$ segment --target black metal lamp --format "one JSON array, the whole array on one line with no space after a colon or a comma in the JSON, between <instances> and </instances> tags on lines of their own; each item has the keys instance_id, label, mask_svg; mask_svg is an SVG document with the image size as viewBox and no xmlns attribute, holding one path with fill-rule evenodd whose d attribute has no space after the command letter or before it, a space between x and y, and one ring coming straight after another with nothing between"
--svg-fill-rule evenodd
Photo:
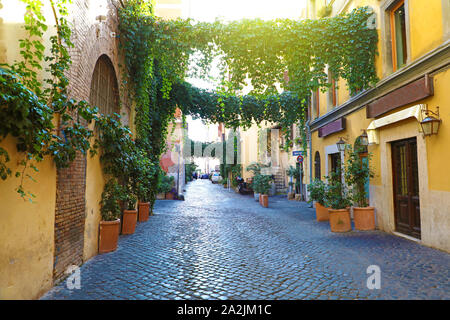
<instances>
[{"instance_id":1,"label":"black metal lamp","mask_svg":"<svg viewBox=\"0 0 450 320\"><path fill-rule=\"evenodd\" d=\"M433 111L427 109L422 112L424 112L426 117L420 122L424 136L437 135L440 125L442 121L439 117L439 107L436 107L436 112L431 112Z\"/></svg>"}]
</instances>

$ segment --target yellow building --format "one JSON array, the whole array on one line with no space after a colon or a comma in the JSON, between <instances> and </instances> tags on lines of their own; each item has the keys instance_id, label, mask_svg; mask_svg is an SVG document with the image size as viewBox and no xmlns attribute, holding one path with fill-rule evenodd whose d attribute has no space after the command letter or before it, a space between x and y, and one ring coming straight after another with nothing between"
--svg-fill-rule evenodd
<instances>
[{"instance_id":1,"label":"yellow building","mask_svg":"<svg viewBox=\"0 0 450 320\"><path fill-rule=\"evenodd\" d=\"M317 92L312 94L310 119L312 165L309 178L322 178L337 166L340 160L344 161L344 154L338 151L336 143L341 137L352 146L365 129L369 133L370 143L367 152L372 155L371 165L375 172L375 177L370 180L370 205L375 207L377 225L379 229L415 240L422 244L450 252L450 173L445 164L450 154L447 147L450 141L449 121L450 83L450 3L445 0L418 1L414 0L377 0L325 1L309 1L309 17L315 18L328 12L331 16L349 11L358 6L371 6L376 16L376 27L379 33L378 56L376 60L377 73L380 80L374 88L350 96L344 81L337 81L327 93ZM425 110L436 112L438 107L441 121L437 135L424 136L420 124L426 115ZM361 153L361 159L367 158L367 154ZM322 9L327 4L330 10Z\"/></svg>"}]
</instances>

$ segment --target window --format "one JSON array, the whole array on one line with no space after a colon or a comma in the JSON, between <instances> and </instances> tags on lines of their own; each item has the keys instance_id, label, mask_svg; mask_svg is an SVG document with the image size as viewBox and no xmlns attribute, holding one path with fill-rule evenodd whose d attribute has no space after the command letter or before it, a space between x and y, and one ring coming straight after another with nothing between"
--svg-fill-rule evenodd
<instances>
[{"instance_id":1,"label":"window","mask_svg":"<svg viewBox=\"0 0 450 320\"><path fill-rule=\"evenodd\" d=\"M331 171L336 172L340 172L340 165L341 157L340 153L333 153L335 154L330 154L331 166Z\"/></svg>"},{"instance_id":2,"label":"window","mask_svg":"<svg viewBox=\"0 0 450 320\"><path fill-rule=\"evenodd\" d=\"M321 168L320 153L317 151L316 150L314 161L315 175L315 179L321 179Z\"/></svg>"},{"instance_id":3,"label":"window","mask_svg":"<svg viewBox=\"0 0 450 320\"><path fill-rule=\"evenodd\" d=\"M391 38L392 44L392 49L393 69L394 71L400 68L406 64L407 60L407 48L406 25L406 14L404 1L401 1L393 7L390 11Z\"/></svg>"},{"instance_id":4,"label":"window","mask_svg":"<svg viewBox=\"0 0 450 320\"><path fill-rule=\"evenodd\" d=\"M328 110L330 110L337 106L338 105L337 92L337 86L336 81L333 77L333 75L330 70L329 72L328 70L328 81L331 85L329 89L328 90Z\"/></svg>"},{"instance_id":5,"label":"window","mask_svg":"<svg viewBox=\"0 0 450 320\"><path fill-rule=\"evenodd\" d=\"M319 89L317 89L314 93L313 91L312 100L312 118L315 119L319 117L320 116L319 103Z\"/></svg>"},{"instance_id":6,"label":"window","mask_svg":"<svg viewBox=\"0 0 450 320\"><path fill-rule=\"evenodd\" d=\"M111 115L114 113L119 113L119 99L117 79L114 68L110 60L106 55L102 55L97 62L94 71L91 84L90 99L90 103L98 108L100 113Z\"/></svg>"}]
</instances>

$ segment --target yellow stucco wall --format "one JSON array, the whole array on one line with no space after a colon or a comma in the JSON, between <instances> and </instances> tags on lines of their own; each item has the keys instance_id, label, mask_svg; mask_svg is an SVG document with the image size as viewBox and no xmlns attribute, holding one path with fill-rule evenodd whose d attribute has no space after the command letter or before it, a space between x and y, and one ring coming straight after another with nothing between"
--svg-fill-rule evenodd
<instances>
[{"instance_id":1,"label":"yellow stucco wall","mask_svg":"<svg viewBox=\"0 0 450 320\"><path fill-rule=\"evenodd\" d=\"M409 3L410 38L411 44L411 58L414 60L436 47L442 42L443 33L442 14L442 0L436 0L418 1L410 0Z\"/></svg>"},{"instance_id":2,"label":"yellow stucco wall","mask_svg":"<svg viewBox=\"0 0 450 320\"><path fill-rule=\"evenodd\" d=\"M91 158L90 154L87 158L86 177L86 214L84 236L84 242L83 261L87 261L98 253L98 240L99 224L101 219L100 206L101 196L104 187L105 181L100 161L100 155L96 155Z\"/></svg>"},{"instance_id":3,"label":"yellow stucco wall","mask_svg":"<svg viewBox=\"0 0 450 320\"><path fill-rule=\"evenodd\" d=\"M25 179L24 189L36 195L35 203L22 200L15 190L19 184L19 179L12 177L0 182L0 299L32 299L39 296L52 287L53 275L54 227L56 196L56 168L52 159L47 157L41 163L35 163L40 172L35 173L31 168L27 171L37 182ZM20 49L18 39L26 38L26 34L22 28L25 4L17 0L1 2L3 6L0 10L0 62L13 63L16 59L20 59L19 53ZM15 138L7 137L0 145L7 150L11 159L8 165L15 173L17 161L23 159L24 154L16 152ZM49 27L43 39L48 55L50 46L49 37L55 32L53 27ZM44 15L48 21L52 21L53 17L49 6L44 6ZM45 75L41 73L37 75L41 80Z\"/></svg>"},{"instance_id":4,"label":"yellow stucco wall","mask_svg":"<svg viewBox=\"0 0 450 320\"><path fill-rule=\"evenodd\" d=\"M429 189L444 191L450 191L450 170L446 170L450 156L450 111L450 96L449 92L450 84L450 70L448 69L445 71L434 76L434 83L435 93L433 97L425 100L431 110L434 111L436 106L440 106L440 116L442 120L438 135L427 137L426 142L426 149L428 165ZM450 215L448 219L450 220Z\"/></svg>"},{"instance_id":5,"label":"yellow stucco wall","mask_svg":"<svg viewBox=\"0 0 450 320\"><path fill-rule=\"evenodd\" d=\"M34 173L30 168L29 172L37 182L25 179L24 189L36 195L35 203L31 203L20 198L15 189L19 184L19 179L12 177L4 181L0 179L0 295L0 299L32 299L52 287L54 235L54 221L56 197L56 168L51 158L45 158L43 162L37 163L38 173ZM0 143L0 147L6 149L11 158L9 165L12 170L16 170L17 161L23 159L23 154L16 153L15 138L9 137Z\"/></svg>"},{"instance_id":6,"label":"yellow stucco wall","mask_svg":"<svg viewBox=\"0 0 450 320\"><path fill-rule=\"evenodd\" d=\"M243 172L243 179L251 178L254 174L251 172L249 172L245 169L253 162L258 162L258 131L261 129L254 123L249 129L245 130L240 130L241 140L242 144L241 145L241 157Z\"/></svg>"}]
</instances>

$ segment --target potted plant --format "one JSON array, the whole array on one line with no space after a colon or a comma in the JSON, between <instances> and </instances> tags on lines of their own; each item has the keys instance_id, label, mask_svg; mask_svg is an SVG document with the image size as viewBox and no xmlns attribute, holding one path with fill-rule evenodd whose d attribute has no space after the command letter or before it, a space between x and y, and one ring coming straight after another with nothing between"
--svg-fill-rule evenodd
<instances>
[{"instance_id":1,"label":"potted plant","mask_svg":"<svg viewBox=\"0 0 450 320\"><path fill-rule=\"evenodd\" d=\"M323 181L319 179L315 179L312 184L308 185L308 189L310 196L310 200L315 202L316 213L316 217L317 221L329 221L329 214L328 209L325 204L326 185Z\"/></svg>"},{"instance_id":2,"label":"potted plant","mask_svg":"<svg viewBox=\"0 0 450 320\"><path fill-rule=\"evenodd\" d=\"M224 178L222 181L222 184L224 188L227 188L228 182L228 178Z\"/></svg>"},{"instance_id":3,"label":"potted plant","mask_svg":"<svg viewBox=\"0 0 450 320\"><path fill-rule=\"evenodd\" d=\"M260 196L261 192L260 185L260 178L261 174L257 173L259 174L255 174L252 180L252 184L251 185L254 192L254 195L255 201L259 201L261 204Z\"/></svg>"},{"instance_id":4,"label":"potted plant","mask_svg":"<svg viewBox=\"0 0 450 320\"><path fill-rule=\"evenodd\" d=\"M260 202L262 206L267 208L268 206L268 196L271 189L271 185L273 180L271 175L259 175L258 177L259 189L261 194L260 197Z\"/></svg>"},{"instance_id":5,"label":"potted plant","mask_svg":"<svg viewBox=\"0 0 450 320\"><path fill-rule=\"evenodd\" d=\"M258 176L262 175L261 174L261 169L267 167L266 165L262 165L261 163L257 162L251 162L250 165L246 167L246 171L251 172L253 173L253 177L252 181L251 186L254 192L254 195L255 201L260 201L260 197L259 180Z\"/></svg>"},{"instance_id":6,"label":"potted plant","mask_svg":"<svg viewBox=\"0 0 450 320\"><path fill-rule=\"evenodd\" d=\"M107 253L116 250L117 246L120 228L120 219L121 209L118 201L121 199L122 189L115 179L111 179L105 184L100 203L101 207L101 214L102 220L100 221L99 232L99 248L98 246L99 253Z\"/></svg>"},{"instance_id":7,"label":"potted plant","mask_svg":"<svg viewBox=\"0 0 450 320\"><path fill-rule=\"evenodd\" d=\"M134 233L137 221L137 212L136 205L137 199L135 195L131 194L129 190L127 190L124 194L125 208L127 208L123 210L122 221L122 234L132 234Z\"/></svg>"},{"instance_id":8,"label":"potted plant","mask_svg":"<svg viewBox=\"0 0 450 320\"><path fill-rule=\"evenodd\" d=\"M355 229L360 230L375 230L375 213L374 207L370 207L368 203L368 196L365 187L366 182L371 178L373 178L374 174L368 163L370 159L371 155L367 155L367 162L361 161L357 147L355 151L349 148L349 156L347 162L347 167L345 176L346 182L351 188L352 201L357 205L353 207L353 212Z\"/></svg>"},{"instance_id":9,"label":"potted plant","mask_svg":"<svg viewBox=\"0 0 450 320\"><path fill-rule=\"evenodd\" d=\"M138 187L138 193L137 191L139 201L138 202L138 220L139 222L143 222L147 221L149 217L150 201L149 202L150 195L149 184L147 184L141 183Z\"/></svg>"},{"instance_id":10,"label":"potted plant","mask_svg":"<svg viewBox=\"0 0 450 320\"><path fill-rule=\"evenodd\" d=\"M172 200L174 199L174 193L171 193L174 182L174 177L172 176L168 176L165 174L160 174L158 180L158 193L165 194L165 199Z\"/></svg>"},{"instance_id":11,"label":"potted plant","mask_svg":"<svg viewBox=\"0 0 450 320\"><path fill-rule=\"evenodd\" d=\"M351 205L351 202L341 181L341 170L338 169L336 172L331 172L330 177L327 177L328 181L328 185L326 191L326 204L329 208L329 216L331 231L334 232L347 232L352 229L349 209Z\"/></svg>"},{"instance_id":12,"label":"potted plant","mask_svg":"<svg viewBox=\"0 0 450 320\"><path fill-rule=\"evenodd\" d=\"M138 199L138 221L143 222L147 221L149 217L150 205L151 191L150 187L152 179L155 173L155 167L148 157L141 153L136 166L136 174L133 178L135 191Z\"/></svg>"}]
</instances>

